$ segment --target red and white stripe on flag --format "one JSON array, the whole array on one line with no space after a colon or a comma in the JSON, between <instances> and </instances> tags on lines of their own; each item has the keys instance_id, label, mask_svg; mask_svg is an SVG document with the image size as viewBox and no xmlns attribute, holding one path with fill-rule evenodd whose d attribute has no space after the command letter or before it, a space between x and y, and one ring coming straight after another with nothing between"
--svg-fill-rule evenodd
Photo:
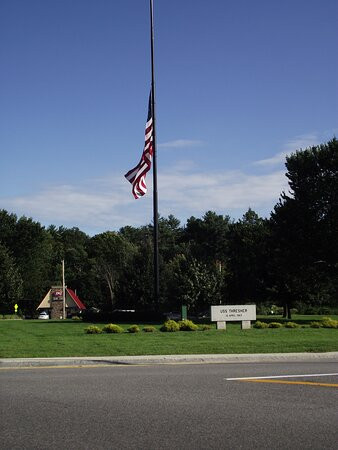
<instances>
[{"instance_id":1,"label":"red and white stripe on flag","mask_svg":"<svg viewBox=\"0 0 338 450\"><path fill-rule=\"evenodd\" d=\"M132 169L125 174L126 179L132 184L132 193L135 199L137 199L146 194L147 190L146 183L146 173L150 170L151 166L152 159L153 153L153 123L151 101L151 94L149 100L148 112L148 116L145 131L145 143L142 155L140 161L137 166Z\"/></svg>"}]
</instances>

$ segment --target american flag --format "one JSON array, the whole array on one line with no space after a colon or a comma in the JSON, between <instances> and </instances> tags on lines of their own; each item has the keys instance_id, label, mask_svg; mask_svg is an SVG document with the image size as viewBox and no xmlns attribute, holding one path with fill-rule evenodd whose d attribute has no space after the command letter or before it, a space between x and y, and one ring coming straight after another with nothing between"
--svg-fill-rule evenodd
<instances>
[{"instance_id":1,"label":"american flag","mask_svg":"<svg viewBox=\"0 0 338 450\"><path fill-rule=\"evenodd\" d=\"M132 193L135 199L137 199L146 194L147 190L145 179L147 172L150 171L153 153L153 123L152 110L151 93L149 97L148 115L145 130L145 143L142 155L140 161L137 166L132 169L125 174L126 179L132 184Z\"/></svg>"}]
</instances>

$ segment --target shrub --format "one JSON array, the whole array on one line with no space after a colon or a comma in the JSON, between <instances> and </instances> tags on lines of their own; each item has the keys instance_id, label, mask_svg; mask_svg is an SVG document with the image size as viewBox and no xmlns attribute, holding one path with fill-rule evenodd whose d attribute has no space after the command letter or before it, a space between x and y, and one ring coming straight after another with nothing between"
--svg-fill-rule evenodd
<instances>
[{"instance_id":1,"label":"shrub","mask_svg":"<svg viewBox=\"0 0 338 450\"><path fill-rule=\"evenodd\" d=\"M153 326L147 326L143 328L143 331L149 333L157 331L155 330L157 329Z\"/></svg>"},{"instance_id":2,"label":"shrub","mask_svg":"<svg viewBox=\"0 0 338 450\"><path fill-rule=\"evenodd\" d=\"M136 333L140 332L140 329L138 325L133 325L131 326L126 330L130 333Z\"/></svg>"},{"instance_id":3,"label":"shrub","mask_svg":"<svg viewBox=\"0 0 338 450\"><path fill-rule=\"evenodd\" d=\"M103 332L108 333L123 333L123 328L118 325L114 324L108 324L103 327Z\"/></svg>"},{"instance_id":4,"label":"shrub","mask_svg":"<svg viewBox=\"0 0 338 450\"><path fill-rule=\"evenodd\" d=\"M322 327L322 323L317 321L315 322L310 322L310 324L309 324L311 328L320 328Z\"/></svg>"},{"instance_id":5,"label":"shrub","mask_svg":"<svg viewBox=\"0 0 338 450\"><path fill-rule=\"evenodd\" d=\"M321 321L323 329L324 328L338 328L338 320L335 320L329 317L324 317Z\"/></svg>"},{"instance_id":6,"label":"shrub","mask_svg":"<svg viewBox=\"0 0 338 450\"><path fill-rule=\"evenodd\" d=\"M266 315L270 314L271 309L269 305L265 304L258 304L256 308L257 314L262 315Z\"/></svg>"},{"instance_id":7,"label":"shrub","mask_svg":"<svg viewBox=\"0 0 338 450\"><path fill-rule=\"evenodd\" d=\"M281 328L283 325L281 323L277 322L272 322L267 326L270 328Z\"/></svg>"},{"instance_id":8,"label":"shrub","mask_svg":"<svg viewBox=\"0 0 338 450\"><path fill-rule=\"evenodd\" d=\"M164 332L174 332L179 331L180 328L178 323L176 321L172 320L167 320L162 326L160 330Z\"/></svg>"},{"instance_id":9,"label":"shrub","mask_svg":"<svg viewBox=\"0 0 338 450\"><path fill-rule=\"evenodd\" d=\"M268 324L264 322L258 321L256 321L253 326L255 328L259 329L263 329L268 328Z\"/></svg>"},{"instance_id":10,"label":"shrub","mask_svg":"<svg viewBox=\"0 0 338 450\"><path fill-rule=\"evenodd\" d=\"M72 316L72 320L75 321L81 321L82 319L78 316Z\"/></svg>"},{"instance_id":11,"label":"shrub","mask_svg":"<svg viewBox=\"0 0 338 450\"><path fill-rule=\"evenodd\" d=\"M180 332L181 331L196 331L198 328L199 327L190 320L182 320L178 322Z\"/></svg>"},{"instance_id":12,"label":"shrub","mask_svg":"<svg viewBox=\"0 0 338 450\"><path fill-rule=\"evenodd\" d=\"M202 325L198 328L202 331L208 331L212 329L212 326L208 324L204 324Z\"/></svg>"},{"instance_id":13,"label":"shrub","mask_svg":"<svg viewBox=\"0 0 338 450\"><path fill-rule=\"evenodd\" d=\"M0 318L6 320L6 319L9 320L20 320L23 318L18 314L3 314Z\"/></svg>"},{"instance_id":14,"label":"shrub","mask_svg":"<svg viewBox=\"0 0 338 450\"><path fill-rule=\"evenodd\" d=\"M293 322L287 322L285 325L286 328L299 328L299 325L297 323Z\"/></svg>"},{"instance_id":15,"label":"shrub","mask_svg":"<svg viewBox=\"0 0 338 450\"><path fill-rule=\"evenodd\" d=\"M276 305L271 305L269 314L274 315L279 315L283 314L283 308Z\"/></svg>"},{"instance_id":16,"label":"shrub","mask_svg":"<svg viewBox=\"0 0 338 450\"><path fill-rule=\"evenodd\" d=\"M318 308L318 314L327 315L331 314L335 314L335 312L333 308L327 307L323 306Z\"/></svg>"},{"instance_id":17,"label":"shrub","mask_svg":"<svg viewBox=\"0 0 338 450\"><path fill-rule=\"evenodd\" d=\"M98 334L102 333L102 330L98 327L93 325L88 327L84 330L86 334Z\"/></svg>"}]
</instances>

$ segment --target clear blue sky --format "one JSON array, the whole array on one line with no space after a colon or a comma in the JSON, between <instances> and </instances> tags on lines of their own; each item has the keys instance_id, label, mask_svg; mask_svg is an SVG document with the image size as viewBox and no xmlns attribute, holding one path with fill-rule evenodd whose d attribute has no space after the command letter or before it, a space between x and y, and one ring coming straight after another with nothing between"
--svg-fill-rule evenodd
<instances>
[{"instance_id":1,"label":"clear blue sky","mask_svg":"<svg viewBox=\"0 0 338 450\"><path fill-rule=\"evenodd\" d=\"M183 222L192 215L200 217L209 209L238 219L250 207L263 216L268 216L283 189L287 187L284 166L285 154L307 146L324 142L338 134L338 58L338 2L334 0L233 0L154 0L159 200L159 210L162 216L173 214ZM44 224L75 226L91 234L128 225L138 226L150 223L152 218L151 173L147 177L149 188L148 196L135 201L131 194L131 186L122 176L137 163L142 153L150 79L149 0L1 0L0 5L0 207L16 214L30 216Z\"/></svg>"}]
</instances>

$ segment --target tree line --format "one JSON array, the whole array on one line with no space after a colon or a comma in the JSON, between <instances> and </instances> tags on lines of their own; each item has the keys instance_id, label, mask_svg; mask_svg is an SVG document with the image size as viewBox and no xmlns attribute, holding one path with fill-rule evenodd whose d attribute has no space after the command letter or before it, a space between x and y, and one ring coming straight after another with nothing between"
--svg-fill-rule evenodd
<instances>
[{"instance_id":1,"label":"tree line","mask_svg":"<svg viewBox=\"0 0 338 450\"><path fill-rule=\"evenodd\" d=\"M296 152L286 157L286 173L290 190L282 193L269 218L261 218L251 208L237 221L209 210L202 218L190 217L183 227L175 216L159 217L160 287L160 302L155 306L153 298L153 224L138 227L126 226L117 231L107 231L91 237L79 229L51 226L46 228L31 218L17 216L5 210L0 210L0 308L2 313L12 311L16 302L24 313L32 313L50 287L61 282L61 260L66 260L66 284L76 291L87 307L94 307L104 311L123 309L174 311L186 304L191 312L205 311L212 304L233 304L256 303L263 313L271 304L283 306L285 315L290 315L290 308L297 308L300 312L317 311L326 307L337 308L338 282L338 142L335 137L327 143Z\"/></svg>"}]
</instances>

